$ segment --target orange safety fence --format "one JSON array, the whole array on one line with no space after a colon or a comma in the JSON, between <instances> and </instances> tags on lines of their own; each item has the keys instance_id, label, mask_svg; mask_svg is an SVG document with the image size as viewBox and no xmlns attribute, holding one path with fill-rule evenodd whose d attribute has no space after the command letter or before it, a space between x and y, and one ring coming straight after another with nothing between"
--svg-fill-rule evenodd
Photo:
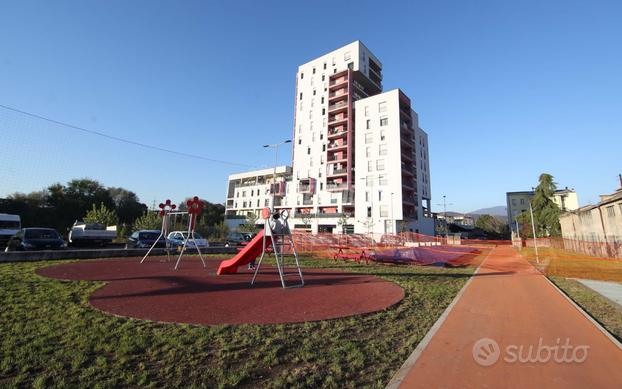
<instances>
[{"instance_id":1,"label":"orange safety fence","mask_svg":"<svg viewBox=\"0 0 622 389\"><path fill-rule=\"evenodd\" d=\"M601 242L569 239L558 237L549 237L545 238L538 238L536 240L538 247L547 247L564 250L580 254L584 254L590 256L595 257L615 259L622 259L622 242ZM534 247L534 239L525 239L523 245L525 247Z\"/></svg>"},{"instance_id":2,"label":"orange safety fence","mask_svg":"<svg viewBox=\"0 0 622 389\"><path fill-rule=\"evenodd\" d=\"M314 234L304 231L294 230L292 234L298 253L315 257L362 261L368 262L369 260L377 262L428 265L439 264L452 265L456 266L470 264L481 252L481 247L488 247L492 245L511 245L510 241L465 240L455 236L441 237L408 232L393 234L342 234L322 233Z\"/></svg>"}]
</instances>

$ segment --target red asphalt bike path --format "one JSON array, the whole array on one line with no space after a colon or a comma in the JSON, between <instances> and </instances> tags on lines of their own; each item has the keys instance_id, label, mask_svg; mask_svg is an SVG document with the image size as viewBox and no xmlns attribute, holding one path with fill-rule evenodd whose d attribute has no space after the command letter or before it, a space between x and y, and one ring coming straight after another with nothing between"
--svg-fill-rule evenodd
<instances>
[{"instance_id":1,"label":"red asphalt bike path","mask_svg":"<svg viewBox=\"0 0 622 389\"><path fill-rule=\"evenodd\" d=\"M622 388L622 347L604 332L511 247L496 247L489 255L444 316L444 320L428 340L424 340L389 383L390 388L617 388Z\"/></svg>"}]
</instances>

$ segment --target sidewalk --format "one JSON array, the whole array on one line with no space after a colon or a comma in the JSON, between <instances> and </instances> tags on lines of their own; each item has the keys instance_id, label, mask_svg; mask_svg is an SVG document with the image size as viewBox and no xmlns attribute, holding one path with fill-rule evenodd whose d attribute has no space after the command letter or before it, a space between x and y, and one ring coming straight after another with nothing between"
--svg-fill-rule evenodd
<instances>
[{"instance_id":1,"label":"sidewalk","mask_svg":"<svg viewBox=\"0 0 622 389\"><path fill-rule=\"evenodd\" d=\"M532 388L622 388L622 349L602 332L525 260L509 247L498 247L492 251L427 345L421 344L394 379L402 374L401 388L499 388L503 387ZM522 357L529 358L531 345L531 356L536 362L513 361ZM573 360L573 352L575 363L556 362L554 358ZM478 342L482 337L492 340ZM420 353L413 366L412 360Z\"/></svg>"}]
</instances>

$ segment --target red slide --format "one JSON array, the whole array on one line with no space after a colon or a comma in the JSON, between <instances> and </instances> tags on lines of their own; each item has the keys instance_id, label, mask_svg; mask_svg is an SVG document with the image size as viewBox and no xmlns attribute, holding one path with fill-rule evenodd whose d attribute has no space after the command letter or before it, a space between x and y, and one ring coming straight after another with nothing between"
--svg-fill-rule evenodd
<instances>
[{"instance_id":1,"label":"red slide","mask_svg":"<svg viewBox=\"0 0 622 389\"><path fill-rule=\"evenodd\" d=\"M246 265L262 254L262 245L264 234L264 230L261 230L247 245L242 248L240 252L232 258L227 260L222 261L217 271L217 275L230 274L236 274L238 267ZM271 241L269 235L266 239L268 245Z\"/></svg>"}]
</instances>

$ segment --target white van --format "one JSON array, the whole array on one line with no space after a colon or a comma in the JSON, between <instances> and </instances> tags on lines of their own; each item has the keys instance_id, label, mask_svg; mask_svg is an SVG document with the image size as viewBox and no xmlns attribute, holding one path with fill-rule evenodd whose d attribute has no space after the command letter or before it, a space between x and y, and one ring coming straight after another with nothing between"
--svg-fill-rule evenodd
<instances>
[{"instance_id":1,"label":"white van","mask_svg":"<svg viewBox=\"0 0 622 389\"><path fill-rule=\"evenodd\" d=\"M0 247L5 247L9 239L18 232L21 228L21 219L19 215L8 214L0 213Z\"/></svg>"}]
</instances>

